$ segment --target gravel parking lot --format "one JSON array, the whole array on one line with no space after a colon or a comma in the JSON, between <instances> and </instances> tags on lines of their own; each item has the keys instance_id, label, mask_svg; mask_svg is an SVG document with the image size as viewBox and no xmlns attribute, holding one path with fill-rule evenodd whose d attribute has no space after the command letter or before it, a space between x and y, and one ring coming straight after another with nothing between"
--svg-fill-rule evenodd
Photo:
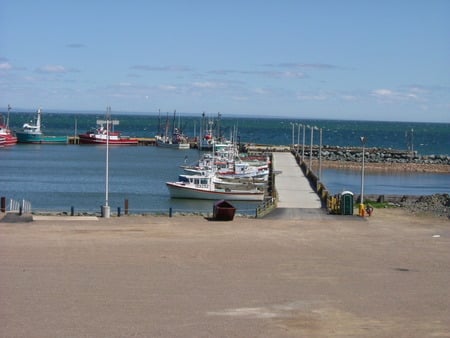
<instances>
[{"instance_id":1,"label":"gravel parking lot","mask_svg":"<svg viewBox=\"0 0 450 338\"><path fill-rule=\"evenodd\" d=\"M411 215L400 209L375 210L373 217L362 219L356 216L328 216L282 220L278 219L254 219L237 217L232 222L213 222L199 216L164 217L160 216L133 216L105 219L69 220L59 217L16 223L0 222L0 336L7 337L303 337L450 337L450 222L446 219Z\"/></svg>"}]
</instances>

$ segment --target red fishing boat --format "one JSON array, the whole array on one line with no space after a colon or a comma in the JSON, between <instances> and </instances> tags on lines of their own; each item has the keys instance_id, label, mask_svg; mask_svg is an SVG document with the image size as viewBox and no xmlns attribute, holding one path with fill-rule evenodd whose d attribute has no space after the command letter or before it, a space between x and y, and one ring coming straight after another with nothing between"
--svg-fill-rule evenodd
<instances>
[{"instance_id":1,"label":"red fishing boat","mask_svg":"<svg viewBox=\"0 0 450 338\"><path fill-rule=\"evenodd\" d=\"M137 145L139 139L128 136L123 136L120 132L112 130L108 130L112 126L120 124L118 120L97 120L98 127L95 129L87 132L83 134L79 134L79 144L105 144L109 143L111 145ZM108 127L103 126L107 125Z\"/></svg>"},{"instance_id":2,"label":"red fishing boat","mask_svg":"<svg viewBox=\"0 0 450 338\"><path fill-rule=\"evenodd\" d=\"M9 104L8 106L8 113L6 121L6 124L3 120L3 116L0 116L0 138L4 138L4 142L2 144L7 146L16 144L17 142L17 138L14 134L9 128L9 116L11 108Z\"/></svg>"}]
</instances>

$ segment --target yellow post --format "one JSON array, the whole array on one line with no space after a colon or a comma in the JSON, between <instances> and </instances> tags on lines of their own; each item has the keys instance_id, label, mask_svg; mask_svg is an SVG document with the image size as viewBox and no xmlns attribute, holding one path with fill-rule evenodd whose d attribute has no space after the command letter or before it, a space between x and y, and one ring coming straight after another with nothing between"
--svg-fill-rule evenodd
<instances>
[{"instance_id":1,"label":"yellow post","mask_svg":"<svg viewBox=\"0 0 450 338\"><path fill-rule=\"evenodd\" d=\"M365 215L365 205L363 204L359 204L359 216L364 217Z\"/></svg>"}]
</instances>

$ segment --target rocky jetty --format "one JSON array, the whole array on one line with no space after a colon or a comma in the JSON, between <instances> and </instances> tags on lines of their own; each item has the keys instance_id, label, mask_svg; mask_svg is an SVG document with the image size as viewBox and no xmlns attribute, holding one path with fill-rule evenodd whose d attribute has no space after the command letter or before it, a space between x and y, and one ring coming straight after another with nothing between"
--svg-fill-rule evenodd
<instances>
[{"instance_id":1,"label":"rocky jetty","mask_svg":"<svg viewBox=\"0 0 450 338\"><path fill-rule=\"evenodd\" d=\"M365 148L365 162L372 163L399 163L404 164L408 163L425 164L450 165L450 156L444 155L420 155L416 152L398 150L377 148ZM341 147L323 146L321 155L323 160L332 161L362 162L362 147ZM315 147L312 152L314 157L318 157L319 148ZM309 156L309 150L305 150L305 156Z\"/></svg>"},{"instance_id":2,"label":"rocky jetty","mask_svg":"<svg viewBox=\"0 0 450 338\"><path fill-rule=\"evenodd\" d=\"M443 217L450 219L450 198L449 194L433 194L435 195L430 195L415 197L410 197L404 196L398 203L401 207L405 207L413 213L418 214L430 214L434 216Z\"/></svg>"},{"instance_id":3,"label":"rocky jetty","mask_svg":"<svg viewBox=\"0 0 450 338\"><path fill-rule=\"evenodd\" d=\"M417 151L399 150L388 148L381 148L374 147L370 148L365 148L365 163L384 163L389 164L393 163L406 164L450 165L450 156L446 155L420 155ZM350 162L362 162L362 147L345 147L324 145L321 150L321 157L323 161ZM290 151L300 156L303 154L307 160L310 155L311 148L306 146L302 152L302 146L293 148L288 146L275 146L248 144L241 146L241 151L250 155L265 153L285 151ZM318 159L319 155L319 147L316 145L312 147L312 153L313 159Z\"/></svg>"}]
</instances>

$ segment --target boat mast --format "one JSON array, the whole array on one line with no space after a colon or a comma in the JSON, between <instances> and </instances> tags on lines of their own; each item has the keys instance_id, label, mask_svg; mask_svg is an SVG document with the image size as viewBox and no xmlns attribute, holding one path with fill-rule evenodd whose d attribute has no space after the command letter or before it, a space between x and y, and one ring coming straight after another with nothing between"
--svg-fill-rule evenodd
<instances>
[{"instance_id":1,"label":"boat mast","mask_svg":"<svg viewBox=\"0 0 450 338\"><path fill-rule=\"evenodd\" d=\"M160 109L158 109L159 116L158 119L158 135L160 136L162 135L161 126L161 116Z\"/></svg>"},{"instance_id":2,"label":"boat mast","mask_svg":"<svg viewBox=\"0 0 450 338\"><path fill-rule=\"evenodd\" d=\"M8 111L6 123L6 129L9 129L9 123L10 113L11 107L8 103Z\"/></svg>"},{"instance_id":3,"label":"boat mast","mask_svg":"<svg viewBox=\"0 0 450 338\"><path fill-rule=\"evenodd\" d=\"M36 128L36 132L40 132L41 130L41 108L39 108L37 112Z\"/></svg>"},{"instance_id":4,"label":"boat mast","mask_svg":"<svg viewBox=\"0 0 450 338\"><path fill-rule=\"evenodd\" d=\"M175 127L176 119L176 110L174 110L173 120L172 125L172 136L175 132L175 131L176 125Z\"/></svg>"}]
</instances>

